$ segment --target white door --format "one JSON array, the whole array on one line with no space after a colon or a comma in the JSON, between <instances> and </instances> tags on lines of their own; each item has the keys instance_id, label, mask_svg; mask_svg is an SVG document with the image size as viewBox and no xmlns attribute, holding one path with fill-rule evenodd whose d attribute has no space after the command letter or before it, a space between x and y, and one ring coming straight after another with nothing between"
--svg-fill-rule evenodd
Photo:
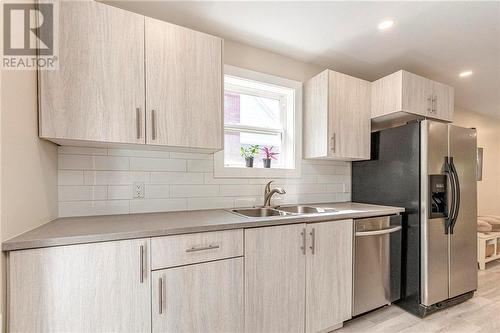
<instances>
[{"instance_id":1,"label":"white door","mask_svg":"<svg viewBox=\"0 0 500 333\"><path fill-rule=\"evenodd\" d=\"M343 322L351 318L352 300L352 262L353 220L338 221L307 224L308 248L306 262L306 333L325 332L342 325Z\"/></svg>"},{"instance_id":2,"label":"white door","mask_svg":"<svg viewBox=\"0 0 500 333\"><path fill-rule=\"evenodd\" d=\"M151 332L151 294L149 272L149 239L128 240L15 251L9 253L9 332Z\"/></svg>"},{"instance_id":3,"label":"white door","mask_svg":"<svg viewBox=\"0 0 500 333\"><path fill-rule=\"evenodd\" d=\"M146 48L146 95L147 117L147 144L217 150L222 149L223 132L222 113L222 39L154 19L146 18L145 44Z\"/></svg>"},{"instance_id":4,"label":"white door","mask_svg":"<svg viewBox=\"0 0 500 333\"><path fill-rule=\"evenodd\" d=\"M304 332L305 286L305 224L288 225L258 228L245 230L245 332L251 333L260 332Z\"/></svg>"},{"instance_id":5,"label":"white door","mask_svg":"<svg viewBox=\"0 0 500 333\"><path fill-rule=\"evenodd\" d=\"M153 332L187 332L192 333L243 332L243 258L228 259L179 267L152 272L153 290L153 306L152 310Z\"/></svg>"},{"instance_id":6,"label":"white door","mask_svg":"<svg viewBox=\"0 0 500 333\"><path fill-rule=\"evenodd\" d=\"M118 8L92 1L59 1L59 70L43 70L39 72L40 114L40 137L63 140L67 139L115 143L145 143L144 126L145 112L144 73L144 17Z\"/></svg>"}]
</instances>

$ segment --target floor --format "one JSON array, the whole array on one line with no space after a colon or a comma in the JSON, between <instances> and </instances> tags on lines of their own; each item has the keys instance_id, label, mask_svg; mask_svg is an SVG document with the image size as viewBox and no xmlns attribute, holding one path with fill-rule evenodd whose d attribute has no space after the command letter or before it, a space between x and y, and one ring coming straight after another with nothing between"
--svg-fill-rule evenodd
<instances>
[{"instance_id":1,"label":"floor","mask_svg":"<svg viewBox=\"0 0 500 333\"><path fill-rule=\"evenodd\" d=\"M398 333L402 332L429 333L439 332L496 333L500 332L500 261L488 263L486 271L479 271L478 290L473 298L452 308L435 313L423 319L414 316L395 306L391 306L383 308L346 323L342 329L335 331L340 333L349 332L371 332Z\"/></svg>"}]
</instances>

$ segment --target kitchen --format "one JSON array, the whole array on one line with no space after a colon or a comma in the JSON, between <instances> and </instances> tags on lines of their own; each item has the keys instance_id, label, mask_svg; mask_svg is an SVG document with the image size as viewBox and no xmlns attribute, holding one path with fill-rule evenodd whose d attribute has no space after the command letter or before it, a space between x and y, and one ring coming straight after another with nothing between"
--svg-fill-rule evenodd
<instances>
[{"instance_id":1,"label":"kitchen","mask_svg":"<svg viewBox=\"0 0 500 333\"><path fill-rule=\"evenodd\" d=\"M372 131L380 133L407 126L448 128L446 123L477 129L477 144L485 148L483 181L477 182L477 209L480 215L498 215L499 122L495 75L487 87L478 79L485 93L475 105L467 82L481 76L480 70L460 78L459 73L475 65L458 60L451 73L412 63L412 58L402 58L378 72L360 60L330 59L328 65L297 60L308 57L265 43L265 39L223 28L224 16L235 15L243 23L260 32L250 14L277 10L278 3L235 3L97 2L60 2L58 6L58 69L37 72L2 70L2 168L3 322L7 331L237 331L257 332L326 331L341 328L365 331L384 321L372 316L391 314L405 326L434 332L449 325L433 318L471 304L473 309L495 309L495 291L483 296L480 288L473 299L421 319L399 308L399 298L386 298L360 314L393 302L397 304L352 319L357 298L356 277L356 233L402 228L382 238L379 247L391 244L391 260L407 254L395 235L404 235L408 205L391 203L388 196L364 198L363 190L387 191L356 173L373 155L374 144ZM396 3L389 7L379 4L364 13L373 23L363 46L374 40L391 45L410 11ZM439 6L460 18L466 10L479 22L488 18L498 33L498 18L493 15L499 4L473 6L453 4ZM324 11L357 12L359 4L317 4L311 7L301 3L284 6L291 17L306 9L316 16ZM457 212L455 177L443 169L429 173L449 177L448 188L449 199L438 223ZM407 274L388 264L386 256L380 256L378 277L393 273L388 281L404 291ZM357 220L382 217L379 230L354 230ZM492 317L487 327L474 321L464 323L472 330L499 328ZM469 259L466 270L477 270L474 228L472 264ZM488 279L499 270L493 263L479 275ZM430 3L413 8L424 13L436 9ZM409 163L405 169L384 168L395 174L413 168ZM476 290L475 284L459 295ZM376 56L378 47L372 46L371 55ZM449 299L448 294L430 305ZM446 153L438 158L442 168ZM450 30L457 23L450 18Z\"/></svg>"}]
</instances>

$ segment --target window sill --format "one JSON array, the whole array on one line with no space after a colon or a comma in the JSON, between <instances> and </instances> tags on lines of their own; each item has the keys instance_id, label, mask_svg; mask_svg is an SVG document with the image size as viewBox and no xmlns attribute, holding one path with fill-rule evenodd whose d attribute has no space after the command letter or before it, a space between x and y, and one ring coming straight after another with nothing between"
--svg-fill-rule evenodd
<instances>
[{"instance_id":1,"label":"window sill","mask_svg":"<svg viewBox=\"0 0 500 333\"><path fill-rule=\"evenodd\" d=\"M301 163L299 162L294 169L280 168L257 168L235 167L230 167L224 166L224 151L215 153L214 158L214 177L217 178L274 178L278 179L283 178L301 178Z\"/></svg>"}]
</instances>

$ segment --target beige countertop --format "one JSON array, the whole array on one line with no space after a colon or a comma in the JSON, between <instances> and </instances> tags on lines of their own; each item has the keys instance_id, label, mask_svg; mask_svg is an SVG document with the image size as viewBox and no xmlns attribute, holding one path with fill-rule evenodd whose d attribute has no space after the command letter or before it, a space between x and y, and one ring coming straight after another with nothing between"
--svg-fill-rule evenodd
<instances>
[{"instance_id":1,"label":"beige countertop","mask_svg":"<svg viewBox=\"0 0 500 333\"><path fill-rule=\"evenodd\" d=\"M2 243L2 250L7 251L85 243L161 236L199 232L268 226L297 223L306 223L386 215L404 212L404 208L344 202L340 203L308 204L308 206L324 207L336 209L336 212L315 214L250 218L238 215L225 210L207 210L138 214L61 218L57 219Z\"/></svg>"}]
</instances>

